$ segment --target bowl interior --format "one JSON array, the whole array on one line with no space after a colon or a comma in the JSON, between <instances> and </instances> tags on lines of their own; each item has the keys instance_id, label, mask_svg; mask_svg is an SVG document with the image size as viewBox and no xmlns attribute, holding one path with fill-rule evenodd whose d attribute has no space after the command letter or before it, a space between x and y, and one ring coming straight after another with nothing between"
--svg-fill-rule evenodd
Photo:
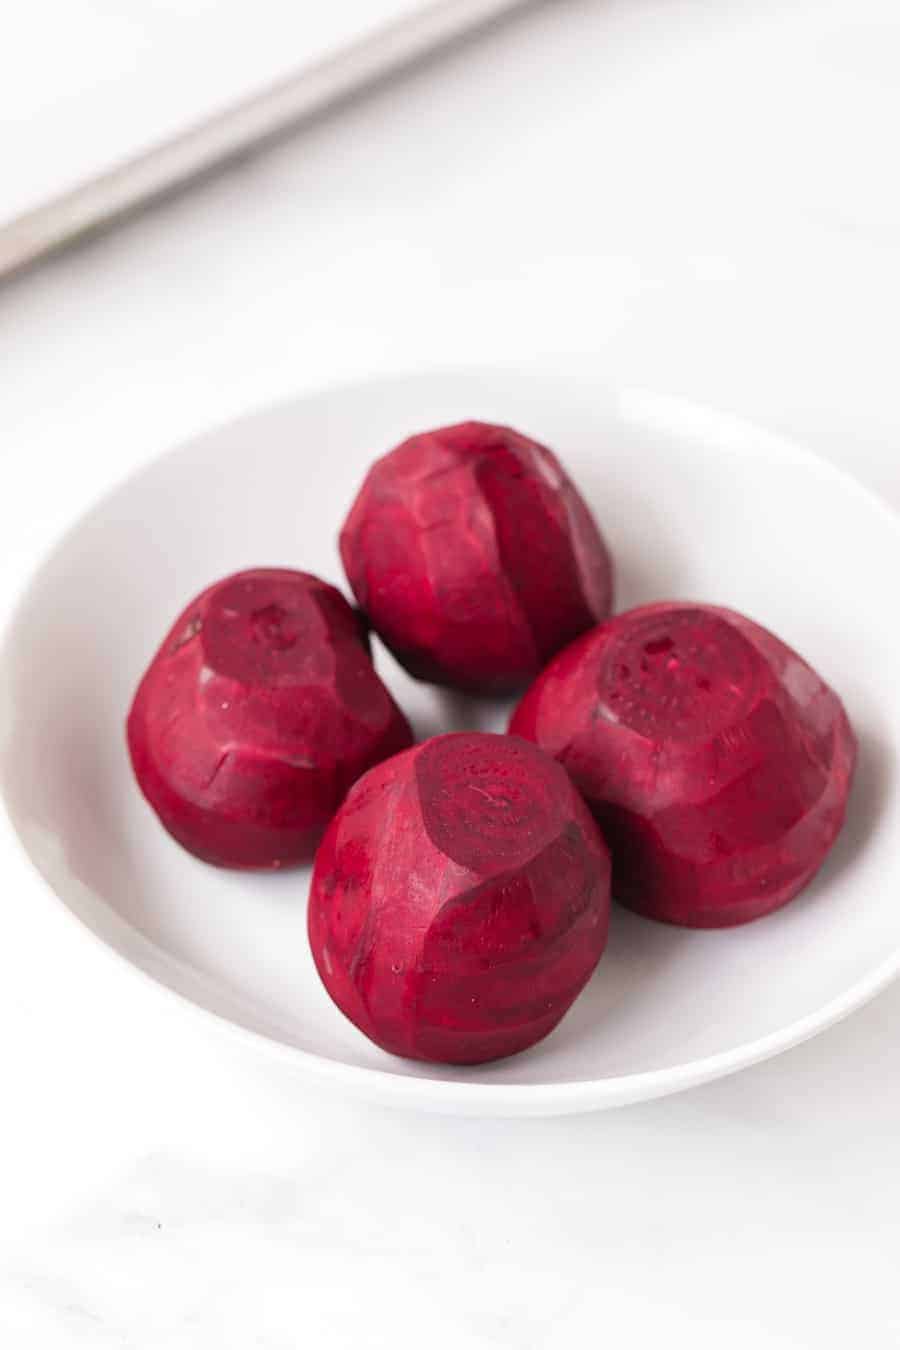
<instances>
[{"instance_id":1,"label":"bowl interior","mask_svg":"<svg viewBox=\"0 0 900 1350\"><path fill-rule=\"evenodd\" d=\"M347 1072L368 1068L425 1085L596 1085L595 1100L627 1099L629 1076L680 1071L712 1056L753 1057L752 1046L843 1000L900 952L900 826L894 755L900 696L900 644L891 641L900 548L891 514L831 469L761 433L651 395L599 392L590 383L494 374L420 377L359 386L276 408L203 436L130 478L73 528L33 578L8 631L0 667L0 778L12 821L29 855L68 908L133 963L209 1011ZM719 932L681 932L616 909L608 952L587 991L554 1034L529 1052L493 1065L463 1071L398 1061L371 1046L332 1006L314 972L304 932L308 871L261 877L217 871L190 858L164 834L131 779L123 723L134 686L165 628L190 595L221 574L251 565L296 565L344 586L335 545L339 525L370 459L415 429L472 416L510 423L556 447L597 514L618 565L617 608L658 598L700 598L742 609L797 647L842 694L860 737L860 767L847 826L826 867L804 895L784 910L743 928ZM381 649L378 665L422 737L451 728L503 729L508 707L441 693L410 680Z\"/></svg>"}]
</instances>

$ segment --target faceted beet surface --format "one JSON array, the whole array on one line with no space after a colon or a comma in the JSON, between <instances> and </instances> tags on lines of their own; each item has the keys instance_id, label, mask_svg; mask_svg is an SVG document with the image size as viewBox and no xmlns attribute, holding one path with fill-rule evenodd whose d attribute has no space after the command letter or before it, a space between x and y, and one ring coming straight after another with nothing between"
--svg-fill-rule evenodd
<instances>
[{"instance_id":1,"label":"faceted beet surface","mask_svg":"<svg viewBox=\"0 0 900 1350\"><path fill-rule=\"evenodd\" d=\"M607 550L586 505L550 450L508 428L472 421L411 437L372 466L341 532L341 554L351 587L377 632L412 674L427 680L471 690L500 691L521 687L564 645L609 614L613 575Z\"/></svg>"},{"instance_id":2,"label":"faceted beet surface","mask_svg":"<svg viewBox=\"0 0 900 1350\"><path fill-rule=\"evenodd\" d=\"M632 610L587 634L558 656L529 690L513 716L511 730L536 742L565 766L595 812L613 853L613 895L641 913L673 923L704 928L739 924L775 909L793 898L818 870L842 825L855 762L855 739L840 700L796 653L766 630L737 613L709 606L663 603Z\"/></svg>"},{"instance_id":3,"label":"faceted beet surface","mask_svg":"<svg viewBox=\"0 0 900 1350\"><path fill-rule=\"evenodd\" d=\"M269 868L307 861L349 786L370 766L412 743L409 725L374 671L357 616L337 590L308 574L280 569L257 569L226 578L199 595L178 618L143 677L129 714L127 730L133 769L142 790L168 831L190 852L219 865L243 868Z\"/></svg>"},{"instance_id":4,"label":"faceted beet surface","mask_svg":"<svg viewBox=\"0 0 900 1350\"><path fill-rule=\"evenodd\" d=\"M377 766L355 785L329 828L317 855L309 905L309 937L319 974L336 1005L374 1042L400 1056L452 1063L476 1063L515 1053L537 1042L557 1024L591 975L605 947L609 908L609 858L596 824L559 764L519 738L465 733L437 737Z\"/></svg>"}]
</instances>

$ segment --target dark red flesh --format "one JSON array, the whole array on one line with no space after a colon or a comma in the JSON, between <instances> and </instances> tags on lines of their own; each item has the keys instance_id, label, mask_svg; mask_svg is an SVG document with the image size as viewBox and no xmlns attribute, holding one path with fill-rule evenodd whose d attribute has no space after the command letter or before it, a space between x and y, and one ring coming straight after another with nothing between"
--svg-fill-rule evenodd
<instances>
[{"instance_id":1,"label":"dark red flesh","mask_svg":"<svg viewBox=\"0 0 900 1350\"><path fill-rule=\"evenodd\" d=\"M141 681L128 718L127 733L133 768L141 789L167 830L188 850L209 862L236 868L275 868L310 860L319 839L350 785L370 766L412 743L410 726L373 669L358 617L337 590L311 575L283 569L253 569L222 580L198 596L177 619Z\"/></svg>"},{"instance_id":2,"label":"dark red flesh","mask_svg":"<svg viewBox=\"0 0 900 1350\"><path fill-rule=\"evenodd\" d=\"M535 742L563 763L600 821L613 855L613 893L621 902L651 917L686 926L715 927L742 923L774 910L794 898L818 870L842 826L855 763L856 741L840 700L805 661L772 634L738 613L710 606L663 603L632 610L585 635L556 658L528 691L511 719L510 730Z\"/></svg>"},{"instance_id":3,"label":"dark red flesh","mask_svg":"<svg viewBox=\"0 0 900 1350\"><path fill-rule=\"evenodd\" d=\"M594 971L607 941L610 860L597 826L564 771L549 757L519 738L464 733L440 736L380 764L356 783L328 830L317 855L309 903L309 936L318 972L335 1004L375 1043L398 1056L451 1063L475 1063L509 1055L533 1045L555 1027Z\"/></svg>"},{"instance_id":4,"label":"dark red flesh","mask_svg":"<svg viewBox=\"0 0 900 1350\"><path fill-rule=\"evenodd\" d=\"M610 613L613 574L607 550L588 508L550 450L510 429L477 422L469 422L413 436L374 464L346 520L339 544L350 586L376 631L410 672L422 679L475 691L500 692L523 687L559 649Z\"/></svg>"}]
</instances>

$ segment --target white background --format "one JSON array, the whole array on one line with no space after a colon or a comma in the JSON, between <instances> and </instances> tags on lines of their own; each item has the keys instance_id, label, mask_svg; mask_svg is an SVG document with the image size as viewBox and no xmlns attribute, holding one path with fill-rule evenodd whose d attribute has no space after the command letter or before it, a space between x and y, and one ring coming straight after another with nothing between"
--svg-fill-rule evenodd
<instances>
[{"instance_id":1,"label":"white background","mask_svg":"<svg viewBox=\"0 0 900 1350\"><path fill-rule=\"evenodd\" d=\"M557 0L123 229L0 291L1 600L6 604L34 552L101 488L172 442L264 402L359 374L479 362L581 366L716 404L797 435L900 503L898 349L900 214L896 145L900 113L900 12L891 0ZM141 1350L345 1350L355 1346L460 1350L579 1350L689 1344L697 1350L896 1346L900 1332L895 1286L900 1202L900 988L810 1044L756 1069L678 1098L575 1120L483 1123L386 1113L324 1096L167 1001L90 943L37 886L27 894L5 894L0 970L4 1100L0 1115L0 1334L14 1350L125 1347ZM885 642L896 640L896 615L885 615Z\"/></svg>"}]
</instances>

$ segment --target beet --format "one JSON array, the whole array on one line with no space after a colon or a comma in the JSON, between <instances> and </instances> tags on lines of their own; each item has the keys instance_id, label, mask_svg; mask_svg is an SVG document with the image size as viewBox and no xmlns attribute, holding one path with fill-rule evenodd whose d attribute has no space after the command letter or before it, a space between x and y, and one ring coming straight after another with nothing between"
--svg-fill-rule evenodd
<instances>
[{"instance_id":1,"label":"beet","mask_svg":"<svg viewBox=\"0 0 900 1350\"><path fill-rule=\"evenodd\" d=\"M840 700L802 659L776 637L740 614L710 606L661 602L625 613L581 638L555 660L528 691L511 720L511 730L536 742L565 766L595 812L613 853L613 895L635 910L663 921L695 927L733 926L769 912L791 900L817 872L842 825L855 762L855 739Z\"/></svg>"},{"instance_id":2,"label":"beet","mask_svg":"<svg viewBox=\"0 0 900 1350\"><path fill-rule=\"evenodd\" d=\"M341 554L350 585L377 632L406 668L418 678L474 691L501 692L523 687L559 649L610 613L612 574L608 553L588 508L550 450L508 428L469 422L414 436L374 463L340 533Z\"/></svg>"},{"instance_id":3,"label":"beet","mask_svg":"<svg viewBox=\"0 0 900 1350\"><path fill-rule=\"evenodd\" d=\"M374 671L358 616L337 590L311 575L283 569L256 569L228 577L203 592L180 615L144 675L129 714L127 732L133 768L142 791L168 831L188 850L211 863L238 868L273 868L310 859L324 829L352 783L369 767L413 742L409 724Z\"/></svg>"},{"instance_id":4,"label":"beet","mask_svg":"<svg viewBox=\"0 0 900 1350\"><path fill-rule=\"evenodd\" d=\"M515 737L462 733L438 736L375 767L354 786L328 830L317 855L309 903L309 936L318 971L333 1001L371 1040L392 1053L412 1058L463 1064L495 1059L530 1047L555 1027L592 974L607 942L610 860L598 828L562 768L535 747Z\"/></svg>"}]
</instances>

